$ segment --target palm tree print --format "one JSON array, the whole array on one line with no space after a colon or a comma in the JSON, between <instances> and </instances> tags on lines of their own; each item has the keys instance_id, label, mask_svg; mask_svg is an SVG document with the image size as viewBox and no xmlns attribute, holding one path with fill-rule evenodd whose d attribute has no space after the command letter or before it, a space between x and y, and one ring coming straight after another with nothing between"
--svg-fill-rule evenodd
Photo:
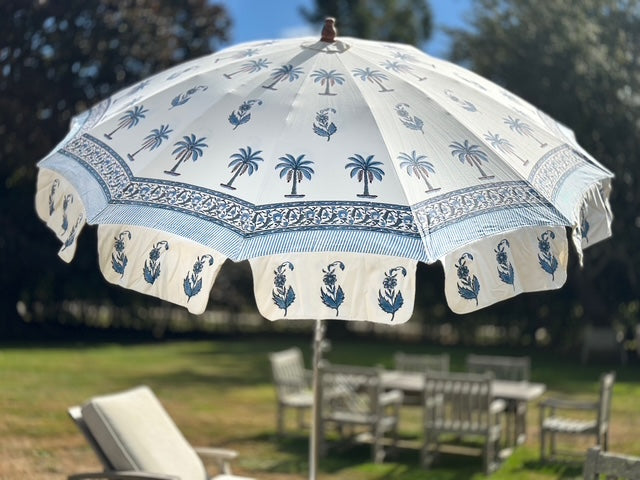
<instances>
[{"instance_id":1,"label":"palm tree print","mask_svg":"<svg viewBox=\"0 0 640 480\"><path fill-rule=\"evenodd\" d=\"M324 92L320 92L319 95L332 96L337 95L331 92L330 88L336 85L341 85L344 83L345 79L343 75L335 70L328 71L324 69L319 69L312 72L311 76L314 80L315 83L320 83L320 85L325 87Z\"/></svg>"},{"instance_id":2,"label":"palm tree print","mask_svg":"<svg viewBox=\"0 0 640 480\"><path fill-rule=\"evenodd\" d=\"M249 57L254 55L259 52L259 49L252 48L248 48L248 49L240 51L241 52L235 52L231 55L216 58L215 62L213 63L217 63L221 60L225 60L230 58L239 59L245 57Z\"/></svg>"},{"instance_id":3,"label":"palm tree print","mask_svg":"<svg viewBox=\"0 0 640 480\"><path fill-rule=\"evenodd\" d=\"M109 133L105 133L104 135L107 139L111 140L113 135L119 130L126 127L128 129L129 129L137 125L142 118L145 118L145 114L149 111L144 109L143 105L139 105L130 110L127 110L124 115L120 117L118 121L118 125L116 129Z\"/></svg>"},{"instance_id":4,"label":"palm tree print","mask_svg":"<svg viewBox=\"0 0 640 480\"><path fill-rule=\"evenodd\" d=\"M161 125L159 129L153 129L150 134L145 137L141 147L137 151L132 154L126 154L130 161L134 161L134 157L143 150L148 149L151 151L157 148L161 145L163 141L168 139L168 134L172 132L173 130L169 128L169 125Z\"/></svg>"},{"instance_id":5,"label":"palm tree print","mask_svg":"<svg viewBox=\"0 0 640 480\"><path fill-rule=\"evenodd\" d=\"M374 155L370 155L365 159L362 155L356 154L347 159L351 161L345 165L345 169L351 169L350 176L352 178L357 176L358 182L364 182L364 189L362 194L357 194L358 197L365 198L375 198L378 196L369 194L369 183L373 182L374 179L381 181L385 173L379 166L383 162L374 161Z\"/></svg>"},{"instance_id":6,"label":"palm tree print","mask_svg":"<svg viewBox=\"0 0 640 480\"><path fill-rule=\"evenodd\" d=\"M398 158L401 168L406 168L407 173L411 176L414 176L420 180L424 180L427 187L426 194L434 191L440 190L440 188L434 188L429 181L429 173L435 173L435 169L432 163L428 161L426 156L417 154L415 150L410 154L401 152Z\"/></svg>"},{"instance_id":7,"label":"palm tree print","mask_svg":"<svg viewBox=\"0 0 640 480\"><path fill-rule=\"evenodd\" d=\"M292 189L290 194L285 195L285 197L304 197L304 194L297 194L297 184L304 178L310 180L312 175L316 172L309 166L315 163L309 160L304 160L304 154L297 157L287 154L279 159L282 162L277 164L275 168L276 170L280 169L280 177L281 179L285 177L287 182L292 182Z\"/></svg>"},{"instance_id":8,"label":"palm tree print","mask_svg":"<svg viewBox=\"0 0 640 480\"><path fill-rule=\"evenodd\" d=\"M303 72L303 69L300 67L295 67L291 64L287 64L289 65L284 65L275 70L271 75L274 80L271 84L262 86L264 88L272 90L276 90L275 85L279 82L288 80L290 82L296 81Z\"/></svg>"},{"instance_id":9,"label":"palm tree print","mask_svg":"<svg viewBox=\"0 0 640 480\"><path fill-rule=\"evenodd\" d=\"M488 133L484 135L485 139L490 142L493 148L505 153L512 155L516 157L522 162L523 166L527 166L528 162L529 161L524 159L517 154L513 145L507 139L503 138L498 134L493 134L489 131Z\"/></svg>"},{"instance_id":10,"label":"palm tree print","mask_svg":"<svg viewBox=\"0 0 640 480\"><path fill-rule=\"evenodd\" d=\"M478 178L484 180L494 178L494 175L487 175L482 168L482 162L488 162L488 155L476 145L470 144L468 140L464 140L464 144L455 141L448 146L452 149L451 156L457 156L461 163L467 163L472 166L475 166L480 171L481 176Z\"/></svg>"},{"instance_id":11,"label":"palm tree print","mask_svg":"<svg viewBox=\"0 0 640 480\"><path fill-rule=\"evenodd\" d=\"M384 86L382 82L388 80L388 78L386 74L378 70L373 70L368 67L364 68L366 69L357 68L352 71L354 77L359 77L363 81L368 81L376 84L380 88L379 92L384 93L393 91L393 89L389 89Z\"/></svg>"},{"instance_id":12,"label":"palm tree print","mask_svg":"<svg viewBox=\"0 0 640 480\"><path fill-rule=\"evenodd\" d=\"M266 68L271 64L266 58L261 58L256 60L251 60L241 65L241 68L231 73L225 73L224 75L227 79L231 79L235 75L242 73L248 73L246 74L256 73Z\"/></svg>"},{"instance_id":13,"label":"palm tree print","mask_svg":"<svg viewBox=\"0 0 640 480\"><path fill-rule=\"evenodd\" d=\"M511 130L521 135L527 136L534 139L542 149L548 145L540 141L534 134L533 128L526 123L519 119L509 116L503 119L504 123L508 125Z\"/></svg>"},{"instance_id":14,"label":"palm tree print","mask_svg":"<svg viewBox=\"0 0 640 480\"><path fill-rule=\"evenodd\" d=\"M422 77L418 75L413 72L413 68L409 65L395 61L387 60L379 65L383 67L387 70L392 71L396 73L406 74L411 76L415 78L419 81L423 81L427 79L427 77Z\"/></svg>"},{"instance_id":15,"label":"palm tree print","mask_svg":"<svg viewBox=\"0 0 640 480\"><path fill-rule=\"evenodd\" d=\"M183 140L179 141L174 144L175 148L172 153L172 155L177 155L176 158L177 162L171 170L165 170L164 173L175 176L181 175L175 171L184 162L190 158L195 162L199 157L203 155L203 149L209 146L203 142L207 137L197 138L195 134L191 134L190 136L183 136Z\"/></svg>"},{"instance_id":16,"label":"palm tree print","mask_svg":"<svg viewBox=\"0 0 640 480\"><path fill-rule=\"evenodd\" d=\"M235 153L230 156L231 162L227 165L232 168L233 177L225 184L220 184L221 186L235 191L236 188L232 186L237 177L243 175L246 171L250 177L257 170L259 166L257 162L259 161L263 161L263 158L259 156L262 152L260 150L253 152L250 146L246 148L240 148L238 153Z\"/></svg>"}]
</instances>

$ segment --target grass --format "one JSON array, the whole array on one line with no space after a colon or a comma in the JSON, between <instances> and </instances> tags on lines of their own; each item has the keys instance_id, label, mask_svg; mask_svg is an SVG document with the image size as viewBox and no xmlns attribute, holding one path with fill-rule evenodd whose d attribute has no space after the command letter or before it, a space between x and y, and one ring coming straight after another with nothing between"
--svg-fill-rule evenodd
<instances>
[{"instance_id":1,"label":"grass","mask_svg":"<svg viewBox=\"0 0 640 480\"><path fill-rule=\"evenodd\" d=\"M275 435L275 403L266 353L298 344L309 358L310 337L263 339L254 336L240 339L124 345L117 344L49 346L7 346L0 350L0 479L63 479L69 474L100 469L97 460L66 414L67 407L82 402L92 396L144 384L151 386L191 444L233 447L242 454L233 467L235 472L263 479L298 479L307 476L307 432L294 432L283 440ZM613 401L611 450L628 454L640 454L640 404L640 372L634 364L624 367L608 364L582 366L574 359L564 359L539 351L515 352L502 349L480 352L532 355L533 380L546 383L549 395L565 394L575 398L593 398L597 393L597 379L603 370L615 368L618 372ZM333 451L320 464L320 478L325 480L424 479L427 473L418 466L418 454L414 451L401 451L396 459L380 466L370 463L368 447L358 447L340 452ZM529 438L490 479L499 480L543 480L580 478L580 464L539 464L538 409L532 406L529 412ZM336 363L390 366L393 352L400 349L409 352L441 352L444 348L358 340L335 342L327 358ZM443 455L428 475L429 480L463 480L484 478L479 458ZM419 412L408 409L403 412L402 436L419 436ZM461 371L468 349L447 347L452 359L452 369ZM573 442L566 445L579 452L589 445ZM289 426L295 425L291 416Z\"/></svg>"}]
</instances>

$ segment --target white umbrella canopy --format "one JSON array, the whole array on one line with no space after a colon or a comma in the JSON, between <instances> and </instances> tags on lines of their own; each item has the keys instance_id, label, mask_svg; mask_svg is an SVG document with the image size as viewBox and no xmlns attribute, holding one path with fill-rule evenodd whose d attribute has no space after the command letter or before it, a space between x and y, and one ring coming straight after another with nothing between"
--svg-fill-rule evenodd
<instances>
[{"instance_id":1,"label":"white umbrella canopy","mask_svg":"<svg viewBox=\"0 0 640 480\"><path fill-rule=\"evenodd\" d=\"M427 55L412 46L350 38L333 39L330 35L322 39L304 38L247 43L173 67L116 94L73 119L68 136L39 164L36 211L62 241L60 256L70 262L84 224L98 224L99 264L107 281L184 306L194 313L204 312L214 280L225 260L250 260L256 303L265 318L365 320L391 324L407 322L413 312L416 262L443 263L446 300L453 311L464 314L525 292L560 288L566 279L569 228L577 252L611 235L610 189L612 174L579 146L572 132L517 96L466 69ZM322 331L318 321L316 344L320 343Z\"/></svg>"}]
</instances>

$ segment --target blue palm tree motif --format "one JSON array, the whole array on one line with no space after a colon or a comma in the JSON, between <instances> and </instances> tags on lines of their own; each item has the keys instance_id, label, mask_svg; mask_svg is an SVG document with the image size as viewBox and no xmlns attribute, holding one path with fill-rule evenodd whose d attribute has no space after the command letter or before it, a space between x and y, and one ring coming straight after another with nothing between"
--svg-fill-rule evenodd
<instances>
[{"instance_id":1,"label":"blue palm tree motif","mask_svg":"<svg viewBox=\"0 0 640 480\"><path fill-rule=\"evenodd\" d=\"M120 117L118 121L118 125L116 129L109 133L105 133L104 135L107 139L111 140L113 135L119 130L126 127L128 129L130 129L138 124L141 119L145 118L145 114L149 111L144 109L143 105L139 105L130 110L127 110L124 115Z\"/></svg>"},{"instance_id":2,"label":"blue palm tree motif","mask_svg":"<svg viewBox=\"0 0 640 480\"><path fill-rule=\"evenodd\" d=\"M331 96L335 96L336 94L331 92L330 88L336 85L341 85L344 83L345 79L342 73L337 72L336 70L332 70L328 71L324 69L319 69L311 73L311 77L313 78L315 83L320 83L320 85L325 87L324 92L320 92L319 95Z\"/></svg>"},{"instance_id":3,"label":"blue palm tree motif","mask_svg":"<svg viewBox=\"0 0 640 480\"><path fill-rule=\"evenodd\" d=\"M585 240L588 244L588 233L590 228L590 224L587 220L586 205L583 204L580 211L580 230L581 238Z\"/></svg>"},{"instance_id":4,"label":"blue palm tree motif","mask_svg":"<svg viewBox=\"0 0 640 480\"><path fill-rule=\"evenodd\" d=\"M435 173L435 169L432 163L428 161L426 156L417 154L415 150L410 154L401 152L398 157L401 168L406 168L407 174L425 182L427 189L424 193L428 193L439 190L441 188L434 188L429 181L429 173Z\"/></svg>"},{"instance_id":5,"label":"blue palm tree motif","mask_svg":"<svg viewBox=\"0 0 640 480\"><path fill-rule=\"evenodd\" d=\"M537 238L539 251L538 256L539 264L543 270L551 275L554 281L555 273L558 267L558 261L551 250L550 240L555 239L555 233L550 230L546 230L541 236Z\"/></svg>"},{"instance_id":6,"label":"blue palm tree motif","mask_svg":"<svg viewBox=\"0 0 640 480\"><path fill-rule=\"evenodd\" d=\"M406 268L399 266L389 270L389 271L384 274L385 277L383 281L383 290L379 290L378 305L385 313L391 314L391 321L394 321L395 313L404 305L404 300L401 291L395 291L398 283L397 274L401 273L404 278L407 274Z\"/></svg>"},{"instance_id":7,"label":"blue palm tree motif","mask_svg":"<svg viewBox=\"0 0 640 480\"><path fill-rule=\"evenodd\" d=\"M444 92L451 100L458 104L464 109L470 112L476 112L478 111L474 104L467 100L459 99L450 89L445 89Z\"/></svg>"},{"instance_id":8,"label":"blue palm tree motif","mask_svg":"<svg viewBox=\"0 0 640 480\"><path fill-rule=\"evenodd\" d=\"M518 118L513 118L509 116L503 119L504 123L509 126L510 129L520 135L527 136L534 139L542 149L548 145L542 142L534 135L534 131L532 127Z\"/></svg>"},{"instance_id":9,"label":"blue palm tree motif","mask_svg":"<svg viewBox=\"0 0 640 480\"><path fill-rule=\"evenodd\" d=\"M131 88L127 93L127 96L130 96L144 89L150 82L150 80L143 80L136 85Z\"/></svg>"},{"instance_id":10,"label":"blue palm tree motif","mask_svg":"<svg viewBox=\"0 0 640 480\"><path fill-rule=\"evenodd\" d=\"M183 281L183 290L187 297L187 302L201 291L202 287L202 280L201 275L206 262L212 267L214 260L211 254L206 254L201 256L198 256L191 271L189 271Z\"/></svg>"},{"instance_id":11,"label":"blue palm tree motif","mask_svg":"<svg viewBox=\"0 0 640 480\"><path fill-rule=\"evenodd\" d=\"M137 151L132 154L126 154L130 161L134 161L134 157L143 150L148 149L152 151L160 146L164 140L168 140L168 134L174 131L168 127L170 126L162 124L159 129L152 129L150 134L145 137L143 142L141 146Z\"/></svg>"},{"instance_id":12,"label":"blue palm tree motif","mask_svg":"<svg viewBox=\"0 0 640 480\"><path fill-rule=\"evenodd\" d=\"M343 289L337 282L336 268L338 268L342 271L344 271L345 267L344 263L340 261L335 261L322 270L323 274L323 286L321 286L321 299L324 305L336 311L336 316L339 316L339 308L345 299L345 295Z\"/></svg>"},{"instance_id":13,"label":"blue palm tree motif","mask_svg":"<svg viewBox=\"0 0 640 480\"><path fill-rule=\"evenodd\" d=\"M423 127L425 122L420 118L416 116L411 116L407 109L411 107L405 103L400 103L395 106L395 109L403 125L409 129L414 130L418 130L424 133Z\"/></svg>"},{"instance_id":14,"label":"blue palm tree motif","mask_svg":"<svg viewBox=\"0 0 640 480\"><path fill-rule=\"evenodd\" d=\"M131 240L131 235L130 231L124 230L116 237L114 237L114 251L111 258L112 262L112 269L122 277L124 275L126 267L128 263L128 259L125 253L125 239Z\"/></svg>"},{"instance_id":15,"label":"blue palm tree motif","mask_svg":"<svg viewBox=\"0 0 640 480\"><path fill-rule=\"evenodd\" d=\"M331 136L337 132L337 128L334 122L330 122L329 113L336 114L336 110L332 108L324 108L317 112L315 118L316 122L313 125L313 132L322 137L326 137L328 142L329 140L330 142Z\"/></svg>"},{"instance_id":16,"label":"blue palm tree motif","mask_svg":"<svg viewBox=\"0 0 640 480\"><path fill-rule=\"evenodd\" d=\"M67 194L63 200L63 211L61 227L62 229L62 235L66 232L69 226L68 217L68 209L69 205L73 203L74 199L72 194Z\"/></svg>"},{"instance_id":17,"label":"blue palm tree motif","mask_svg":"<svg viewBox=\"0 0 640 480\"><path fill-rule=\"evenodd\" d=\"M502 239L494 250L496 254L496 260L498 264L497 269L500 280L505 283L512 285L515 290L514 280L515 276L513 267L509 259L506 249L511 247L507 239Z\"/></svg>"},{"instance_id":18,"label":"blue palm tree motif","mask_svg":"<svg viewBox=\"0 0 640 480\"><path fill-rule=\"evenodd\" d=\"M52 185L50 191L48 200L49 206L49 213L50 217L54 213L55 209L55 196L60 183L60 180L56 178L52 183Z\"/></svg>"},{"instance_id":19,"label":"blue palm tree motif","mask_svg":"<svg viewBox=\"0 0 640 480\"><path fill-rule=\"evenodd\" d=\"M249 57L259 53L259 49L253 48L249 48L238 52L235 52L231 55L216 58L215 62L213 63L217 63L221 60L223 60L231 58L237 59Z\"/></svg>"},{"instance_id":20,"label":"blue palm tree motif","mask_svg":"<svg viewBox=\"0 0 640 480\"><path fill-rule=\"evenodd\" d=\"M258 170L258 161L263 161L263 157L258 156L263 152L260 150L253 152L249 145L246 149L240 148L239 153L236 153L230 156L231 162L227 165L232 169L233 177L226 183L221 183L220 185L231 190L235 190L236 188L232 186L237 177L243 175L246 171L250 177L253 173L253 172Z\"/></svg>"},{"instance_id":21,"label":"blue palm tree motif","mask_svg":"<svg viewBox=\"0 0 640 480\"><path fill-rule=\"evenodd\" d=\"M488 133L484 135L484 138L491 143L492 147L498 151L512 155L518 158L522 163L524 167L528 164L528 160L524 159L517 154L515 149L508 139L503 138L498 134L493 134L489 131Z\"/></svg>"},{"instance_id":22,"label":"blue palm tree motif","mask_svg":"<svg viewBox=\"0 0 640 480\"><path fill-rule=\"evenodd\" d=\"M268 85L263 85L263 88L272 90L276 90L275 85L279 82L288 80L291 83L298 79L301 74L303 73L303 69L300 67L295 67L291 64L283 65L275 70L271 75L273 79L272 83Z\"/></svg>"},{"instance_id":23,"label":"blue palm tree motif","mask_svg":"<svg viewBox=\"0 0 640 480\"><path fill-rule=\"evenodd\" d=\"M463 299L470 300L475 300L477 306L478 304L478 297L480 290L480 283L475 275L471 275L467 263L469 261L473 261L473 255L465 251L459 259L457 264L455 264L459 281L457 282L458 292Z\"/></svg>"},{"instance_id":24,"label":"blue palm tree motif","mask_svg":"<svg viewBox=\"0 0 640 480\"><path fill-rule=\"evenodd\" d=\"M260 100L253 99L245 101L238 107L237 111L234 109L228 118L229 123L234 126L233 130L244 124L248 123L251 119L251 115L250 111L254 104L260 106L263 102Z\"/></svg>"},{"instance_id":25,"label":"blue palm tree motif","mask_svg":"<svg viewBox=\"0 0 640 480\"><path fill-rule=\"evenodd\" d=\"M153 285L154 283L160 275L161 269L160 257L162 249L167 250L169 249L168 241L162 240L155 244L149 253L149 258L145 262L143 270L143 276L146 282Z\"/></svg>"},{"instance_id":26,"label":"blue palm tree motif","mask_svg":"<svg viewBox=\"0 0 640 480\"><path fill-rule=\"evenodd\" d=\"M187 91L183 93L178 95L171 100L171 105L170 110L176 107L186 104L194 94L198 91L205 91L209 88L203 85L199 85L191 88L187 90Z\"/></svg>"},{"instance_id":27,"label":"blue palm tree motif","mask_svg":"<svg viewBox=\"0 0 640 480\"><path fill-rule=\"evenodd\" d=\"M285 156L279 158L280 162L275 167L276 170L280 169L280 177L281 179L286 176L287 183L292 182L292 189L290 194L286 194L285 197L291 197L298 198L303 197L306 195L297 193L297 183L301 182L304 177L310 180L312 176L315 172L311 166L314 162L309 160L304 160L305 155L303 154L297 157L290 154L285 154Z\"/></svg>"},{"instance_id":28,"label":"blue palm tree motif","mask_svg":"<svg viewBox=\"0 0 640 480\"><path fill-rule=\"evenodd\" d=\"M464 140L464 144L454 141L449 146L452 150L452 156L457 157L461 163L467 163L471 166L475 166L479 171L481 175L478 179L491 179L495 177L492 175L487 175L482 168L482 162L488 162L488 156L478 145L470 144L468 140Z\"/></svg>"},{"instance_id":29,"label":"blue palm tree motif","mask_svg":"<svg viewBox=\"0 0 640 480\"><path fill-rule=\"evenodd\" d=\"M231 79L234 76L240 73L245 73L249 74L256 73L267 67L272 63L265 58L261 58L256 60L251 60L241 65L240 69L228 74L226 72L224 75L227 79Z\"/></svg>"},{"instance_id":30,"label":"blue palm tree motif","mask_svg":"<svg viewBox=\"0 0 640 480\"><path fill-rule=\"evenodd\" d=\"M392 55L392 57L400 61L412 63L418 62L417 61L416 57L407 53L402 52L398 51L394 51L391 55Z\"/></svg>"},{"instance_id":31,"label":"blue palm tree motif","mask_svg":"<svg viewBox=\"0 0 640 480\"><path fill-rule=\"evenodd\" d=\"M366 159L362 156L358 154L354 154L354 156L349 157L350 162L345 165L345 169L351 169L350 174L351 179L357 175L358 182L364 182L364 189L362 194L357 194L358 197L367 198L375 198L378 196L369 194L369 183L373 182L374 178L381 182L385 172L378 166L383 164L382 162L374 161L374 155L370 155Z\"/></svg>"},{"instance_id":32,"label":"blue palm tree motif","mask_svg":"<svg viewBox=\"0 0 640 480\"><path fill-rule=\"evenodd\" d=\"M195 134L191 134L190 136L183 136L183 140L179 141L174 144L175 148L172 153L172 155L176 155L175 159L176 163L171 170L165 170L164 173L175 176L181 175L175 170L184 162L190 158L195 162L199 157L203 155L203 149L208 147L208 144L203 143L206 137L197 138Z\"/></svg>"},{"instance_id":33,"label":"blue palm tree motif","mask_svg":"<svg viewBox=\"0 0 640 480\"><path fill-rule=\"evenodd\" d=\"M198 66L191 66L178 71L173 73L169 75L166 79L167 80L171 80L177 78L185 73L186 73L192 70L199 68Z\"/></svg>"},{"instance_id":34,"label":"blue palm tree motif","mask_svg":"<svg viewBox=\"0 0 640 480\"><path fill-rule=\"evenodd\" d=\"M287 280L285 275L287 268L292 271L294 270L294 265L290 262L287 261L278 266L274 272L274 287L272 293L272 298L276 306L284 311L284 316L286 316L288 309L294 302L296 297L295 292L291 286L287 287L286 282Z\"/></svg>"},{"instance_id":35,"label":"blue palm tree motif","mask_svg":"<svg viewBox=\"0 0 640 480\"><path fill-rule=\"evenodd\" d=\"M381 93L390 92L394 90L386 88L382 82L388 80L387 75L381 71L377 70L373 70L369 67L364 68L366 69L357 68L352 71L354 77L359 77L363 81L368 81L375 84L380 88L379 92Z\"/></svg>"},{"instance_id":36,"label":"blue palm tree motif","mask_svg":"<svg viewBox=\"0 0 640 480\"><path fill-rule=\"evenodd\" d=\"M402 74L409 75L413 77L419 81L423 81L428 78L418 75L413 72L413 67L405 63L401 63L398 61L387 60L379 65L383 67L387 70Z\"/></svg>"}]
</instances>

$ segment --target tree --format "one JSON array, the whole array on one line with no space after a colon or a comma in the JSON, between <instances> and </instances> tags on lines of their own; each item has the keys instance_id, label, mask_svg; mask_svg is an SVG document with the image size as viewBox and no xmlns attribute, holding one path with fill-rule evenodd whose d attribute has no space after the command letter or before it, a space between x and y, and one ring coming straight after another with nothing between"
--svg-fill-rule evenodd
<instances>
[{"instance_id":1,"label":"tree","mask_svg":"<svg viewBox=\"0 0 640 480\"><path fill-rule=\"evenodd\" d=\"M335 17L339 36L348 36L403 43L419 46L428 40L432 32L432 14L429 4L426 0L316 0L313 9L302 8L301 13L310 23L319 24L328 16Z\"/></svg>"},{"instance_id":2,"label":"tree","mask_svg":"<svg viewBox=\"0 0 640 480\"><path fill-rule=\"evenodd\" d=\"M54 147L67 132L70 118L113 93L147 76L187 59L209 53L227 38L230 20L224 8L204 0L179 1L135 0L7 0L0 3L0 26L3 33L0 48L0 133L3 139L0 145L0 168L3 181L0 185L0 198L4 207L0 213L0 252L2 268L0 272L0 335L6 334L17 325L17 304L23 315L72 297L129 300L122 289L110 288L98 273L93 228L85 229L74 262L66 266L56 258L57 240L35 216L33 196L36 176L35 163Z\"/></svg>"},{"instance_id":3,"label":"tree","mask_svg":"<svg viewBox=\"0 0 640 480\"><path fill-rule=\"evenodd\" d=\"M615 173L611 201L614 214L613 239L590 248L586 253L584 270L571 275L566 308L577 321L607 322L614 319L636 321L639 307L640 235L640 189L638 185L638 160L640 152L640 133L637 120L640 116L640 0L585 0L581 2L510 0L473 0L470 28L449 31L453 39L451 58L514 92L575 131L579 143ZM517 133L530 134L520 123L506 119Z\"/></svg>"}]
</instances>

